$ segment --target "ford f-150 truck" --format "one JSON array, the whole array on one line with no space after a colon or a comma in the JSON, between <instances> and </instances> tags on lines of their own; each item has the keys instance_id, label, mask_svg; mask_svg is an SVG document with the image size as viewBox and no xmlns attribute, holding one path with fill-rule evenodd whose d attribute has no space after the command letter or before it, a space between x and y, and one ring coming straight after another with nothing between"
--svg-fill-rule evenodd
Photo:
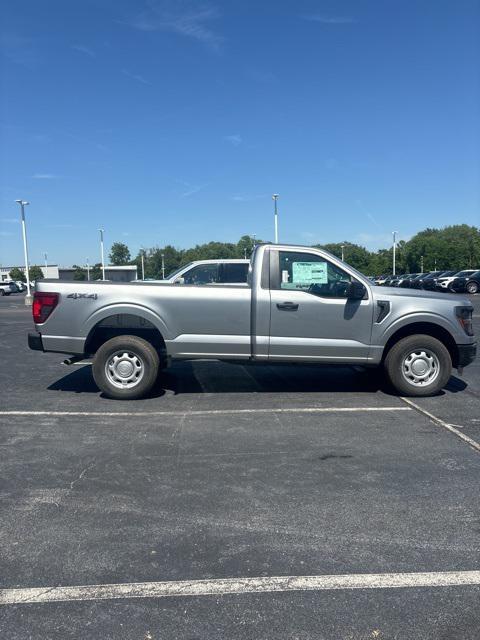
<instances>
[{"instance_id":1,"label":"ford f-150 truck","mask_svg":"<svg viewBox=\"0 0 480 640\"><path fill-rule=\"evenodd\" d=\"M257 246L252 256L247 285L237 286L186 285L179 287L159 283L61 282L54 280L39 280L32 307L36 333L29 333L29 347L35 350L71 354L70 362L93 356L93 376L98 386L108 397L122 399L140 398L149 392L156 381L159 369L167 366L171 359L211 358L230 361L275 363L280 362L382 366L395 389L403 395L422 396L435 394L448 382L453 367L460 370L475 359L476 347L472 325L472 306L468 300L439 293L375 286L365 276L326 251L298 246L265 244Z\"/></svg>"}]
</instances>

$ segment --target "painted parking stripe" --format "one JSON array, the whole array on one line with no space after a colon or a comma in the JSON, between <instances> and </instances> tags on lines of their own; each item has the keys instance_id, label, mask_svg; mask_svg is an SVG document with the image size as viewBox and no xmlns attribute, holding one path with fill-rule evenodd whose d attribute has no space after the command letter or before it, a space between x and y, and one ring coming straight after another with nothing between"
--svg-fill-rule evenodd
<instances>
[{"instance_id":1,"label":"painted parking stripe","mask_svg":"<svg viewBox=\"0 0 480 640\"><path fill-rule=\"evenodd\" d=\"M73 411L0 411L0 416L84 416L107 417L140 416L144 417L153 416L174 416L217 415L248 414L293 413L338 413L375 412L388 412L411 411L411 407L397 406L391 407L315 407L281 408L239 409L202 410L168 411L155 411L145 412L141 411L133 412L117 412Z\"/></svg>"},{"instance_id":2,"label":"painted parking stripe","mask_svg":"<svg viewBox=\"0 0 480 640\"><path fill-rule=\"evenodd\" d=\"M465 442L469 445L475 450L480 452L480 444L476 441L460 431L453 425L446 422L440 418L427 411L411 400L402 396L402 400L413 408L418 412L427 417L433 422L438 425L446 429Z\"/></svg>"},{"instance_id":3,"label":"painted parking stripe","mask_svg":"<svg viewBox=\"0 0 480 640\"><path fill-rule=\"evenodd\" d=\"M302 591L401 588L472 586L480 585L480 571L459 571L453 572L358 574L311 576L260 577L179 581L69 586L60 586L33 588L0 589L0 605L33 603L42 604L57 602L122 599L127 598L153 598L220 595L234 594Z\"/></svg>"}]
</instances>

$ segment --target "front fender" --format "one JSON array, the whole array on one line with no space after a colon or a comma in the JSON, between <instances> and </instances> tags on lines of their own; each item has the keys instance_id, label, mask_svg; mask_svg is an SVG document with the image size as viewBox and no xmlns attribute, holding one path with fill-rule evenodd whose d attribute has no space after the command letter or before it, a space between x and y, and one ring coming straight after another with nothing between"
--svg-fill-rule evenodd
<instances>
[{"instance_id":1,"label":"front fender","mask_svg":"<svg viewBox=\"0 0 480 640\"><path fill-rule=\"evenodd\" d=\"M393 322L382 328L382 324L378 325L374 325L374 331L376 334L373 341L375 344L385 346L391 336L401 329L409 325L417 323L427 323L439 326L447 331L457 343L465 342L466 337L461 331L460 326L452 321L447 317L433 312L413 312L396 318Z\"/></svg>"}]
</instances>

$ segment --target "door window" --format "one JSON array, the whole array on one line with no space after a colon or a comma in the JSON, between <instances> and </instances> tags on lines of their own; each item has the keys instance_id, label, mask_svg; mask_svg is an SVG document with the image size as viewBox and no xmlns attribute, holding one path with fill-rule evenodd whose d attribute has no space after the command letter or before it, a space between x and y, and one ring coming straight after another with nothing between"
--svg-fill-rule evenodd
<instances>
[{"instance_id":1,"label":"door window","mask_svg":"<svg viewBox=\"0 0 480 640\"><path fill-rule=\"evenodd\" d=\"M278 282L273 288L285 290L293 290L302 291L323 297L346 298L348 285L352 282L353 278L345 271L319 255L299 252L279 251L279 267Z\"/></svg>"},{"instance_id":2,"label":"door window","mask_svg":"<svg viewBox=\"0 0 480 640\"><path fill-rule=\"evenodd\" d=\"M199 265L191 269L183 274L184 284L191 285L197 285L214 284L219 282L218 271L218 264L205 264L203 265Z\"/></svg>"},{"instance_id":3,"label":"door window","mask_svg":"<svg viewBox=\"0 0 480 640\"><path fill-rule=\"evenodd\" d=\"M222 282L227 283L247 283L248 268L250 266L246 263L223 263L223 273Z\"/></svg>"}]
</instances>

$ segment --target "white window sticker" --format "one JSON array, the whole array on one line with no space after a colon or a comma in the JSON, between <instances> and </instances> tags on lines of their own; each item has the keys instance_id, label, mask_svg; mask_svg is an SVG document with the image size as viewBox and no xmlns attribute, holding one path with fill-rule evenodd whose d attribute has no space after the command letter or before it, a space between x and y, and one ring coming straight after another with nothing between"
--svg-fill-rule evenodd
<instances>
[{"instance_id":1,"label":"white window sticker","mask_svg":"<svg viewBox=\"0 0 480 640\"><path fill-rule=\"evenodd\" d=\"M304 286L314 284L325 284L328 282L327 267L327 262L293 262L292 267L292 275L293 283L298 286L300 285Z\"/></svg>"}]
</instances>

